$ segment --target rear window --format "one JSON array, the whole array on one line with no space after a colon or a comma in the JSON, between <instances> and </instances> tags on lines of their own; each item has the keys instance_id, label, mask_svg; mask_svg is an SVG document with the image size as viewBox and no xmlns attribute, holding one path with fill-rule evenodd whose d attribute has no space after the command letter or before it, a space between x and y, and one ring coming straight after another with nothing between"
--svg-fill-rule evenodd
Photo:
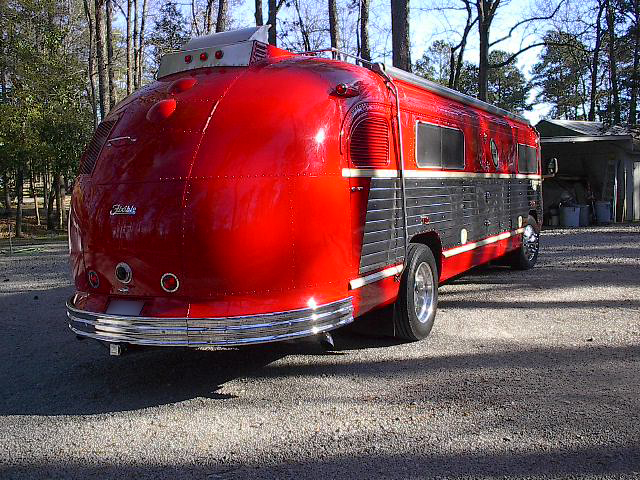
<instances>
[{"instance_id":1,"label":"rear window","mask_svg":"<svg viewBox=\"0 0 640 480\"><path fill-rule=\"evenodd\" d=\"M538 170L537 165L537 150L533 147L521 144L518 144L518 171L521 173L537 173Z\"/></svg>"},{"instance_id":2,"label":"rear window","mask_svg":"<svg viewBox=\"0 0 640 480\"><path fill-rule=\"evenodd\" d=\"M416 162L419 167L446 169L464 169L464 133L460 130L418 122L416 129Z\"/></svg>"}]
</instances>

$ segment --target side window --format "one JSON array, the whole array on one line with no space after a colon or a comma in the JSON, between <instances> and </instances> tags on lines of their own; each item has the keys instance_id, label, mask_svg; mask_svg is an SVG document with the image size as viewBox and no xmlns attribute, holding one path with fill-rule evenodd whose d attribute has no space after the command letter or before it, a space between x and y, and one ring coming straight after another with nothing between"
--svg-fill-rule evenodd
<instances>
[{"instance_id":1,"label":"side window","mask_svg":"<svg viewBox=\"0 0 640 480\"><path fill-rule=\"evenodd\" d=\"M447 169L464 169L464 135L461 130L433 125L425 123L418 122L416 129L416 162L419 167Z\"/></svg>"},{"instance_id":2,"label":"side window","mask_svg":"<svg viewBox=\"0 0 640 480\"><path fill-rule=\"evenodd\" d=\"M536 148L521 144L518 144L518 171L521 173L537 173L538 170L537 165L537 153Z\"/></svg>"}]
</instances>

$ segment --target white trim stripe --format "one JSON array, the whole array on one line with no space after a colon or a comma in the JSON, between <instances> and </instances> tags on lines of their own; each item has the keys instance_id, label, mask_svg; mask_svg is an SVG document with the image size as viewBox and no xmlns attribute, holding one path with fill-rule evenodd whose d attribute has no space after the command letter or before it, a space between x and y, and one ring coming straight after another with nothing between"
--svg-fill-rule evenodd
<instances>
[{"instance_id":1,"label":"white trim stripe","mask_svg":"<svg viewBox=\"0 0 640 480\"><path fill-rule=\"evenodd\" d=\"M401 273L403 269L403 263L395 266L387 268L381 271L362 277L354 279L349 282L350 289L352 290L360 288L366 285L397 274Z\"/></svg>"},{"instance_id":2,"label":"white trim stripe","mask_svg":"<svg viewBox=\"0 0 640 480\"><path fill-rule=\"evenodd\" d=\"M476 242L467 243L467 244L447 250L443 251L443 256L446 258L470 251L474 249L506 239L524 232L524 228L515 229L517 230L502 233Z\"/></svg>"},{"instance_id":3,"label":"white trim stripe","mask_svg":"<svg viewBox=\"0 0 640 480\"><path fill-rule=\"evenodd\" d=\"M404 170L404 177L408 179L415 178L465 178L469 177L476 178L529 179L541 180L542 176L537 174L517 174L489 173L453 171L429 170ZM398 170L390 169L356 169L342 168L342 176L350 178L358 177L379 178L398 178Z\"/></svg>"}]
</instances>

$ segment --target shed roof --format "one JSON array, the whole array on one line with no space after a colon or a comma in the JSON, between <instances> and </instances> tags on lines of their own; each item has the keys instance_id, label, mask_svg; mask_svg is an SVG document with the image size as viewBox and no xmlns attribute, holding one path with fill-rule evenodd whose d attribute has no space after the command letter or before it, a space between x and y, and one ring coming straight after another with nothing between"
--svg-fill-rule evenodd
<instances>
[{"instance_id":1,"label":"shed roof","mask_svg":"<svg viewBox=\"0 0 640 480\"><path fill-rule=\"evenodd\" d=\"M603 122L587 121L566 120L554 119L546 119L541 121L538 125L543 122L547 122L564 128L573 131L577 135L599 136L603 134L604 126Z\"/></svg>"}]
</instances>

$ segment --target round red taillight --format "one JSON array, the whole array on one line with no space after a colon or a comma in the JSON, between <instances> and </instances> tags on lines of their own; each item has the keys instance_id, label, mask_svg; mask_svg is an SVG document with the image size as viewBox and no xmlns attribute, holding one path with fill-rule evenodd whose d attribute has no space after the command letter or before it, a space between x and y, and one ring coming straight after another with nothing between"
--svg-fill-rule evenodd
<instances>
[{"instance_id":1,"label":"round red taillight","mask_svg":"<svg viewBox=\"0 0 640 480\"><path fill-rule=\"evenodd\" d=\"M341 83L336 86L335 90L338 95L346 95L348 91L348 86L343 83Z\"/></svg>"},{"instance_id":2,"label":"round red taillight","mask_svg":"<svg viewBox=\"0 0 640 480\"><path fill-rule=\"evenodd\" d=\"M98 288L99 286L99 278L98 274L94 271L89 271L88 274L88 279L90 286L94 288Z\"/></svg>"},{"instance_id":3,"label":"round red taillight","mask_svg":"<svg viewBox=\"0 0 640 480\"><path fill-rule=\"evenodd\" d=\"M164 291L171 293L176 291L179 287L179 280L174 274L170 273L165 273L161 278L161 286Z\"/></svg>"},{"instance_id":4,"label":"round red taillight","mask_svg":"<svg viewBox=\"0 0 640 480\"><path fill-rule=\"evenodd\" d=\"M207 60L208 58L208 54L206 52L202 52L200 55L200 60L203 61Z\"/></svg>"},{"instance_id":5,"label":"round red taillight","mask_svg":"<svg viewBox=\"0 0 640 480\"><path fill-rule=\"evenodd\" d=\"M192 60L192 56L191 55L187 55L184 57L185 63L191 63Z\"/></svg>"},{"instance_id":6,"label":"round red taillight","mask_svg":"<svg viewBox=\"0 0 640 480\"><path fill-rule=\"evenodd\" d=\"M221 50L217 50L215 53L215 57L216 59L220 59L223 58L224 54L225 53Z\"/></svg>"},{"instance_id":7,"label":"round red taillight","mask_svg":"<svg viewBox=\"0 0 640 480\"><path fill-rule=\"evenodd\" d=\"M146 117L150 122L158 122L162 121L166 119L172 115L176 109L177 104L175 98L170 98L168 99L162 100L154 104L148 111Z\"/></svg>"}]
</instances>

